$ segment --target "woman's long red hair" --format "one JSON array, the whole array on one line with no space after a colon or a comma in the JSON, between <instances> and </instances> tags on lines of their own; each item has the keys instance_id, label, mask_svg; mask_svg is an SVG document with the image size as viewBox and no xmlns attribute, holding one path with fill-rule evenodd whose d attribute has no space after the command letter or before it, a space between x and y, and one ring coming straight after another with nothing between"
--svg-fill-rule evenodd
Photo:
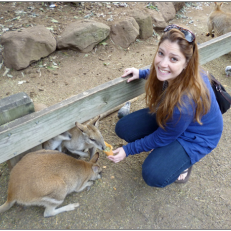
<instances>
[{"instance_id":1,"label":"woman's long red hair","mask_svg":"<svg viewBox=\"0 0 231 231\"><path fill-rule=\"evenodd\" d=\"M179 46L182 53L185 57L188 63L186 68L182 71L180 75L174 79L168 87L162 101L163 94L162 90L163 82L158 80L156 72L154 65L154 61L158 51L157 49L150 71L150 73L145 86L146 94L145 99L151 113L156 113L156 118L158 123L163 129L169 119L172 118L174 107L177 106L180 111L185 102L184 103L181 96L186 95L190 99L192 104L194 102L196 106L195 112L195 120L200 124L202 124L201 117L209 111L211 103L210 96L209 92L202 78L199 73L199 54L197 45L195 40L193 44L191 44L186 40L183 33L176 29L173 29L164 33L162 36L158 45L158 48L163 41L168 40L171 42L176 42ZM156 111L157 106L158 106L158 110Z\"/></svg>"}]
</instances>

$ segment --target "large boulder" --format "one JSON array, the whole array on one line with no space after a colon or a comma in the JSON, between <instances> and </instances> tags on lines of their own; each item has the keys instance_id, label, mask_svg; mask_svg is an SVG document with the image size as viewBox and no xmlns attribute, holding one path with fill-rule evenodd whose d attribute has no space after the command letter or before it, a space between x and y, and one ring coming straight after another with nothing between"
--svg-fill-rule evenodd
<instances>
[{"instance_id":1,"label":"large boulder","mask_svg":"<svg viewBox=\"0 0 231 231\"><path fill-rule=\"evenodd\" d=\"M176 11L177 12L185 6L185 2L181 1L183 2L176 2L174 1L172 2Z\"/></svg>"},{"instance_id":2,"label":"large boulder","mask_svg":"<svg viewBox=\"0 0 231 231\"><path fill-rule=\"evenodd\" d=\"M139 26L139 38L144 39L146 39L152 36L153 34L153 25L151 16L146 14L145 11L136 10L129 12L129 16L133 17L135 19Z\"/></svg>"},{"instance_id":3,"label":"large boulder","mask_svg":"<svg viewBox=\"0 0 231 231\"><path fill-rule=\"evenodd\" d=\"M135 20L135 19L131 17L128 17L123 20L124 21L115 22L115 23L111 25L111 32L110 36L113 41L115 44L120 46L123 48L128 48L131 43L135 41L139 34L139 26Z\"/></svg>"},{"instance_id":4,"label":"large boulder","mask_svg":"<svg viewBox=\"0 0 231 231\"><path fill-rule=\"evenodd\" d=\"M163 16L163 17L165 20L167 22L175 18L176 12L173 2L165 2L159 1L161 2L155 2L155 4Z\"/></svg>"},{"instance_id":5,"label":"large boulder","mask_svg":"<svg viewBox=\"0 0 231 231\"><path fill-rule=\"evenodd\" d=\"M23 69L27 67L33 62L37 61L43 57L47 56L56 50L56 41L51 32L43 26L41 24L40 26L36 26L29 28L24 29L17 31L12 31L4 33L0 38L0 44L4 45L3 55L4 59L4 63L7 68L12 68L18 70Z\"/></svg>"},{"instance_id":6,"label":"large boulder","mask_svg":"<svg viewBox=\"0 0 231 231\"><path fill-rule=\"evenodd\" d=\"M168 25L163 17L163 16L159 11L148 9L144 9L144 13L147 15L150 15L152 19L153 27L155 29L163 29Z\"/></svg>"},{"instance_id":7,"label":"large boulder","mask_svg":"<svg viewBox=\"0 0 231 231\"><path fill-rule=\"evenodd\" d=\"M94 47L96 45L100 42L104 40L110 33L110 27L105 24L91 20L82 20L69 24L60 36L58 36L57 41L57 47L58 49L62 49L66 48L69 49L78 50L82 52L87 52L91 51Z\"/></svg>"}]
</instances>

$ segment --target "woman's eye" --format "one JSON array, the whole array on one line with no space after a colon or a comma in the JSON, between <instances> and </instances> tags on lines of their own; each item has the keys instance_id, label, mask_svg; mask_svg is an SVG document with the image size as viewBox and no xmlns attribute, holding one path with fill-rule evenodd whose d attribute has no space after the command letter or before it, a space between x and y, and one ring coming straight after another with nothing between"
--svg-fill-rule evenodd
<instances>
[{"instance_id":1,"label":"woman's eye","mask_svg":"<svg viewBox=\"0 0 231 231\"><path fill-rule=\"evenodd\" d=\"M160 51L158 51L158 55L161 56L164 54Z\"/></svg>"},{"instance_id":2,"label":"woman's eye","mask_svg":"<svg viewBox=\"0 0 231 231\"><path fill-rule=\"evenodd\" d=\"M170 59L174 62L178 61L178 59L173 57Z\"/></svg>"}]
</instances>

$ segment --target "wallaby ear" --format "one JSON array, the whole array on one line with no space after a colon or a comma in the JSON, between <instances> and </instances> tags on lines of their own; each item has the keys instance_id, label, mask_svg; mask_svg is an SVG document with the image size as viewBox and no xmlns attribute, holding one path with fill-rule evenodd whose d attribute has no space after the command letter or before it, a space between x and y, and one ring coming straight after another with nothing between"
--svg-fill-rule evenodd
<instances>
[{"instance_id":1,"label":"wallaby ear","mask_svg":"<svg viewBox=\"0 0 231 231\"><path fill-rule=\"evenodd\" d=\"M94 173L98 173L100 168L99 166L95 165L94 166L93 164L92 169Z\"/></svg>"},{"instance_id":2,"label":"wallaby ear","mask_svg":"<svg viewBox=\"0 0 231 231\"><path fill-rule=\"evenodd\" d=\"M97 152L97 154L96 152L92 158L91 158L90 162L92 163L96 163L98 160L99 156L99 152Z\"/></svg>"},{"instance_id":3,"label":"wallaby ear","mask_svg":"<svg viewBox=\"0 0 231 231\"><path fill-rule=\"evenodd\" d=\"M91 124L97 127L98 127L100 116L100 115L92 119L88 122L88 125Z\"/></svg>"},{"instance_id":4,"label":"wallaby ear","mask_svg":"<svg viewBox=\"0 0 231 231\"><path fill-rule=\"evenodd\" d=\"M76 127L80 129L80 131L84 133L85 127L85 126L80 123L77 122L75 123Z\"/></svg>"},{"instance_id":5,"label":"wallaby ear","mask_svg":"<svg viewBox=\"0 0 231 231\"><path fill-rule=\"evenodd\" d=\"M98 129L100 117L100 115L97 120L94 124L94 127L95 125Z\"/></svg>"}]
</instances>

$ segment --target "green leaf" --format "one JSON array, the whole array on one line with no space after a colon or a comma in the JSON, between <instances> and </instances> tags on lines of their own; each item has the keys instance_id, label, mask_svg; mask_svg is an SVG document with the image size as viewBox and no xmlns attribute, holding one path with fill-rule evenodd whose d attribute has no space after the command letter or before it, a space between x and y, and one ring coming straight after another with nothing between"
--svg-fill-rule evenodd
<instances>
[{"instance_id":1,"label":"green leaf","mask_svg":"<svg viewBox=\"0 0 231 231\"><path fill-rule=\"evenodd\" d=\"M154 6L150 3L145 7L153 10L159 11L158 7L156 6Z\"/></svg>"},{"instance_id":2,"label":"green leaf","mask_svg":"<svg viewBox=\"0 0 231 231\"><path fill-rule=\"evenodd\" d=\"M56 66L52 65L53 66L47 66L46 68L50 70L55 70L60 67Z\"/></svg>"},{"instance_id":3,"label":"green leaf","mask_svg":"<svg viewBox=\"0 0 231 231\"><path fill-rule=\"evenodd\" d=\"M105 42L101 42L100 45L106 46L108 44Z\"/></svg>"},{"instance_id":4,"label":"green leaf","mask_svg":"<svg viewBox=\"0 0 231 231\"><path fill-rule=\"evenodd\" d=\"M45 27L49 30L52 30L53 32L53 27Z\"/></svg>"},{"instance_id":5,"label":"green leaf","mask_svg":"<svg viewBox=\"0 0 231 231\"><path fill-rule=\"evenodd\" d=\"M55 23L58 23L58 21L54 19L50 20Z\"/></svg>"}]
</instances>

